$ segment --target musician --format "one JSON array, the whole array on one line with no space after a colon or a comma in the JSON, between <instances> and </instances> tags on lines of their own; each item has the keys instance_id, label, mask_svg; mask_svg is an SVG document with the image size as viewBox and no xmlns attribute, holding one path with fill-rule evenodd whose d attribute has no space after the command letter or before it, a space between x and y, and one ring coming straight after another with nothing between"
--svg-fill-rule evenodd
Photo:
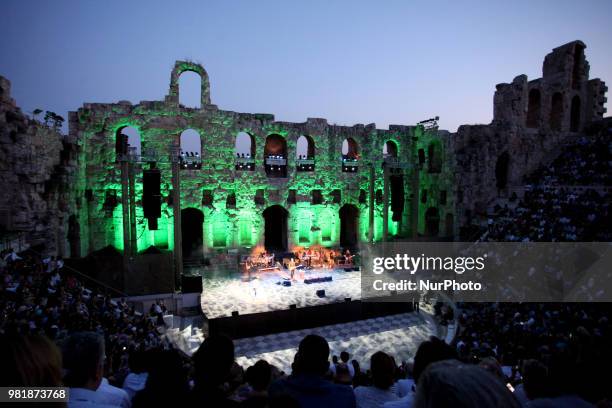
<instances>
[{"instance_id":1,"label":"musician","mask_svg":"<svg viewBox=\"0 0 612 408\"><path fill-rule=\"evenodd\" d=\"M348 264L352 263L352 261L354 257L354 255L352 255L349 249L347 249L344 254L345 262Z\"/></svg>"}]
</instances>

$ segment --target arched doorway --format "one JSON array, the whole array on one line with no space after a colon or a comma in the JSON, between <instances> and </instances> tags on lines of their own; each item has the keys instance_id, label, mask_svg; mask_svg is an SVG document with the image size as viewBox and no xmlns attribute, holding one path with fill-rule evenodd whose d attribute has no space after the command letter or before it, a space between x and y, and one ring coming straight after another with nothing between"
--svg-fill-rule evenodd
<instances>
[{"instance_id":1,"label":"arched doorway","mask_svg":"<svg viewBox=\"0 0 612 408\"><path fill-rule=\"evenodd\" d=\"M429 237L437 237L439 234L439 224L440 218L438 209L434 207L427 208L425 215L425 235Z\"/></svg>"},{"instance_id":2,"label":"arched doorway","mask_svg":"<svg viewBox=\"0 0 612 408\"><path fill-rule=\"evenodd\" d=\"M344 248L355 248L358 243L359 212L359 209L355 206L351 204L346 204L339 210L340 222L340 246Z\"/></svg>"},{"instance_id":3,"label":"arched doorway","mask_svg":"<svg viewBox=\"0 0 612 408\"><path fill-rule=\"evenodd\" d=\"M571 106L570 127L570 132L578 132L580 129L580 112L581 108L580 99L577 95L572 98Z\"/></svg>"},{"instance_id":4,"label":"arched doorway","mask_svg":"<svg viewBox=\"0 0 612 408\"><path fill-rule=\"evenodd\" d=\"M182 249L184 258L198 258L202 256L203 234L203 223L204 217L201 210L193 208L184 208L181 212Z\"/></svg>"},{"instance_id":5,"label":"arched doorway","mask_svg":"<svg viewBox=\"0 0 612 408\"><path fill-rule=\"evenodd\" d=\"M564 114L563 109L563 95L557 91L552 97L551 101L550 122L550 126L551 130L560 131L562 126L563 114Z\"/></svg>"},{"instance_id":6,"label":"arched doorway","mask_svg":"<svg viewBox=\"0 0 612 408\"><path fill-rule=\"evenodd\" d=\"M541 103L541 95L539 90L534 88L529 92L528 103L528 108L526 124L527 128L537 128L539 124L540 117Z\"/></svg>"},{"instance_id":7,"label":"arched doorway","mask_svg":"<svg viewBox=\"0 0 612 408\"><path fill-rule=\"evenodd\" d=\"M504 152L498 157L495 168L496 186L499 190L505 189L507 185L508 181L509 163L509 152Z\"/></svg>"},{"instance_id":8,"label":"arched doorway","mask_svg":"<svg viewBox=\"0 0 612 408\"><path fill-rule=\"evenodd\" d=\"M274 252L286 252L288 247L287 242L287 225L288 213L286 209L279 205L273 205L264 210L263 215L265 224L264 235L264 245L267 251Z\"/></svg>"}]
</instances>

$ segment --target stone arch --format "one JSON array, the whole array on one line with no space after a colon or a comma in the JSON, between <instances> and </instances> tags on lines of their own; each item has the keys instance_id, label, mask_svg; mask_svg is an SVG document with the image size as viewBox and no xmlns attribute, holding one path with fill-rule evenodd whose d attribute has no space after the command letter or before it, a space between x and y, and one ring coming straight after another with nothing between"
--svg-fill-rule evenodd
<instances>
[{"instance_id":1,"label":"stone arch","mask_svg":"<svg viewBox=\"0 0 612 408\"><path fill-rule=\"evenodd\" d=\"M432 141L428 146L427 152L428 154L428 173L437 173L441 172L442 164L442 149L441 145L439 141Z\"/></svg>"},{"instance_id":2,"label":"stone arch","mask_svg":"<svg viewBox=\"0 0 612 408\"><path fill-rule=\"evenodd\" d=\"M353 138L349 137L344 140L342 144L342 155L343 159L359 159L359 144Z\"/></svg>"},{"instance_id":3,"label":"stone arch","mask_svg":"<svg viewBox=\"0 0 612 408\"><path fill-rule=\"evenodd\" d=\"M438 209L435 207L429 207L425 213L425 235L428 237L437 237L439 234L439 228L440 218Z\"/></svg>"},{"instance_id":4,"label":"stone arch","mask_svg":"<svg viewBox=\"0 0 612 408\"><path fill-rule=\"evenodd\" d=\"M203 238L203 229L204 215L202 211L192 207L181 209L181 224L182 244L183 258L196 258L202 256Z\"/></svg>"},{"instance_id":5,"label":"stone arch","mask_svg":"<svg viewBox=\"0 0 612 408\"><path fill-rule=\"evenodd\" d=\"M286 252L288 248L287 238L288 232L288 211L283 207L279 205L274 205L265 209L262 214L264 221L264 245L267 251L275 252L276 251Z\"/></svg>"},{"instance_id":6,"label":"stone arch","mask_svg":"<svg viewBox=\"0 0 612 408\"><path fill-rule=\"evenodd\" d=\"M239 132L236 138L235 149L236 157L254 158L256 150L255 138L250 134L246 132Z\"/></svg>"},{"instance_id":7,"label":"stone arch","mask_svg":"<svg viewBox=\"0 0 612 408\"><path fill-rule=\"evenodd\" d=\"M117 161L120 161L122 158L127 159L128 155L133 155L140 156L142 147L141 136L139 130L134 126L127 125L117 128L115 135L115 149Z\"/></svg>"},{"instance_id":8,"label":"stone arch","mask_svg":"<svg viewBox=\"0 0 612 408\"><path fill-rule=\"evenodd\" d=\"M564 112L563 103L563 96L561 92L557 92L552 95L551 101L550 120L549 122L551 130L561 131L562 126Z\"/></svg>"},{"instance_id":9,"label":"stone arch","mask_svg":"<svg viewBox=\"0 0 612 408\"><path fill-rule=\"evenodd\" d=\"M535 88L530 90L528 100L528 109L526 123L527 128L538 128L539 126L541 107L541 94L539 89Z\"/></svg>"},{"instance_id":10,"label":"stone arch","mask_svg":"<svg viewBox=\"0 0 612 408\"><path fill-rule=\"evenodd\" d=\"M314 159L315 155L315 145L314 141L311 136L306 135L302 135L297 139L296 146L296 159Z\"/></svg>"},{"instance_id":11,"label":"stone arch","mask_svg":"<svg viewBox=\"0 0 612 408\"><path fill-rule=\"evenodd\" d=\"M383 146L383 157L385 158L389 157L393 158L397 158L399 152L398 145L396 142L392 140L387 140Z\"/></svg>"},{"instance_id":12,"label":"stone arch","mask_svg":"<svg viewBox=\"0 0 612 408\"><path fill-rule=\"evenodd\" d=\"M579 95L575 95L572 99L571 103L570 116L570 132L577 132L580 130L581 122L581 103Z\"/></svg>"},{"instance_id":13,"label":"stone arch","mask_svg":"<svg viewBox=\"0 0 612 408\"><path fill-rule=\"evenodd\" d=\"M179 104L179 78L183 72L187 72L188 71L193 72L199 75L201 79L201 93L200 98L201 104L200 108L210 104L210 87L208 74L202 65L188 61L176 61L173 69L171 75L169 93L166 99L167 101L175 104Z\"/></svg>"},{"instance_id":14,"label":"stone arch","mask_svg":"<svg viewBox=\"0 0 612 408\"><path fill-rule=\"evenodd\" d=\"M193 129L185 129L181 134L180 140L181 146L181 152L186 153L192 153L198 156L202 156L202 140L198 131Z\"/></svg>"},{"instance_id":15,"label":"stone arch","mask_svg":"<svg viewBox=\"0 0 612 408\"><path fill-rule=\"evenodd\" d=\"M264 163L265 171L268 177L287 177L287 143L285 138L278 134L271 134L267 136L264 148Z\"/></svg>"},{"instance_id":16,"label":"stone arch","mask_svg":"<svg viewBox=\"0 0 612 408\"><path fill-rule=\"evenodd\" d=\"M346 204L339 209L340 224L340 246L344 248L354 248L358 245L359 215L359 210L354 204Z\"/></svg>"}]
</instances>

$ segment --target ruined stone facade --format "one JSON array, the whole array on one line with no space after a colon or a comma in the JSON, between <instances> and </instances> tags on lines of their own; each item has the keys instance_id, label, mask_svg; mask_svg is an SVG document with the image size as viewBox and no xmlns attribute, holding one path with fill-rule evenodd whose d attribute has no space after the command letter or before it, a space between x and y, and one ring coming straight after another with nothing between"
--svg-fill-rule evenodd
<instances>
[{"instance_id":1,"label":"ruined stone facade","mask_svg":"<svg viewBox=\"0 0 612 408\"><path fill-rule=\"evenodd\" d=\"M508 195L514 186L522 185L523 177L541 165L553 159L561 145L585 130L588 125L604 118L607 86L599 79L589 79L589 65L584 54L585 44L580 41L574 41L556 48L544 58L542 78L529 81L526 75L519 75L510 83L497 84L494 100L494 117L490 125L463 125L451 136L453 156L457 173L455 194L461 225L478 222L498 197Z\"/></svg>"},{"instance_id":2,"label":"ruined stone facade","mask_svg":"<svg viewBox=\"0 0 612 408\"><path fill-rule=\"evenodd\" d=\"M10 82L0 77L0 169L4 194L0 198L3 229L27 232L32 243L46 243L48 252L68 256L83 256L110 245L122 251L128 245L131 257L152 247L172 254L186 229L200 231L202 243L189 257L248 251L266 244L266 222L285 230L280 240L286 250L317 245L333 247L387 239L457 238L460 227L484 220L488 210L500 196L507 196L526 174L555 157L558 148L604 116L607 86L599 79L590 79L583 43L577 40L554 49L544 60L543 77L529 81L525 74L517 77L509 84L498 84L494 99L494 118L489 125L462 125L455 134L417 126L390 125L388 129L376 129L375 125L335 126L323 119L309 118L303 123L276 122L273 115L224 111L211 103L209 77L201 65L179 60L172 69L168 94L163 101L144 101L135 105L124 101L112 104L87 103L69 116L69 136L65 137L22 114L10 96ZM201 107L190 109L179 104L179 76L189 70L201 76ZM160 173L160 212L152 217L143 212L143 174L152 168ZM196 130L201 143L200 157L178 161L183 131ZM138 130L141 146L141 155L126 154L122 133L130 126ZM236 138L244 132L251 142L250 155L236 157ZM299 137L305 136L309 144L307 158L296 155ZM177 219L184 218L181 233L175 234ZM198 162L196 168L184 167L185 160ZM350 151L343 152L344 140Z\"/></svg>"},{"instance_id":3,"label":"ruined stone facade","mask_svg":"<svg viewBox=\"0 0 612 408\"><path fill-rule=\"evenodd\" d=\"M81 230L81 253L87 253L109 245L122 249L124 245L121 163L117 148L117 138L126 127L136 127L141 141L141 156L133 158L136 225L132 252L141 251L153 246L173 251L175 229L172 158L180 148L181 133L191 128L199 134L201 145L201 168L180 168L180 206L183 215L188 208L202 213L202 254L208 254L231 250L246 251L265 244L266 210L276 205L282 208L268 223L285 223L287 228L285 250L318 245L330 247L347 246L342 237L342 224L356 222L354 244L386 238L426 235L438 237L454 235L454 205L452 193L452 171L445 156L449 141L448 136L425 130L423 126L391 126L386 130L376 129L374 124L348 127L331 125L324 119L309 118L305 123L278 122L269 114L256 114L225 111L210 103L209 80L203 66L178 60L171 74L170 90L164 101L106 104L86 104L76 112L70 113L70 134L80 145L80 176L76 194L85 199L77 214ZM161 174L161 212L156 230L150 230L143 210L142 199L143 171L151 168L151 161ZM195 71L202 79L201 108L188 108L179 104L178 78L183 71ZM236 138L243 131L251 138L251 157L236 157ZM306 136L309 144L309 157L297 157L296 148L300 136ZM343 140L348 140L352 151L342 157ZM341 220L341 211L347 211L354 220ZM382 152L386 143L389 151L385 158ZM275 173L282 165L286 159L286 168ZM385 201L390 211L384 215ZM288 220L282 221L284 210ZM385 189L385 168L388 182Z\"/></svg>"},{"instance_id":4,"label":"ruined stone facade","mask_svg":"<svg viewBox=\"0 0 612 408\"><path fill-rule=\"evenodd\" d=\"M70 216L75 214L75 204L70 186L70 180L76 168L76 151L66 138L56 130L28 117L17 106L10 93L10 83L6 78L0 77L0 190L0 231L4 240L16 234L22 234L28 246L39 246L40 250L50 253L64 255L69 252L65 246L68 234L78 234L78 230L70 229Z\"/></svg>"}]
</instances>

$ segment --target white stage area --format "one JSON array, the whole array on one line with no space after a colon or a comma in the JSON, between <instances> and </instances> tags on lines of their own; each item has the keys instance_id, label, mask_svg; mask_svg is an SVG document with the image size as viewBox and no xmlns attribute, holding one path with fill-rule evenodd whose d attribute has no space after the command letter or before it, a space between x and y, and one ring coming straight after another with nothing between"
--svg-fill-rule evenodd
<instances>
[{"instance_id":1,"label":"white stage area","mask_svg":"<svg viewBox=\"0 0 612 408\"><path fill-rule=\"evenodd\" d=\"M304 272L304 279L331 277L331 281L306 284L296 273L296 279L291 282L291 286L283 286L281 282L286 281L286 273L268 272L257 274L252 274L250 280L244 278L240 272L231 272L223 273L202 271L203 289L201 296L201 303L203 312L208 319L230 316L233 311L237 311L241 314L247 314L287 309L294 304L299 308L332 303L343 302L347 297L357 301L361 296L361 276L359 271L346 271L342 269L326 269L316 268ZM325 290L325 297L317 297L317 290Z\"/></svg>"}]
</instances>

